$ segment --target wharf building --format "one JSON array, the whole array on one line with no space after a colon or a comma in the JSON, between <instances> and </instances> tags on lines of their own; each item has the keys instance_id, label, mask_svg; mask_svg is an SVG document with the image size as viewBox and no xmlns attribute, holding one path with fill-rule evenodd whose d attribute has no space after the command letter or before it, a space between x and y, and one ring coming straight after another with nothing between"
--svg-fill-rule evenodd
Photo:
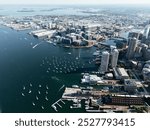
<instances>
[{"instance_id":1,"label":"wharf building","mask_svg":"<svg viewBox=\"0 0 150 130\"><path fill-rule=\"evenodd\" d=\"M102 53L102 57L101 62L100 69L99 69L101 74L104 74L106 71L107 73L109 62L110 53L107 51L103 51Z\"/></svg>"},{"instance_id":2,"label":"wharf building","mask_svg":"<svg viewBox=\"0 0 150 130\"><path fill-rule=\"evenodd\" d=\"M111 100L112 101L111 104L125 105L143 105L144 103L144 101L142 97L129 97L125 96L127 97L123 96L125 97L121 96L113 96Z\"/></svg>"},{"instance_id":3,"label":"wharf building","mask_svg":"<svg viewBox=\"0 0 150 130\"><path fill-rule=\"evenodd\" d=\"M56 31L54 30L49 30L51 31L44 29L39 30L33 31L29 34L32 34L34 37L39 38L44 38L42 39L46 38L49 38L55 35Z\"/></svg>"},{"instance_id":4,"label":"wharf building","mask_svg":"<svg viewBox=\"0 0 150 130\"><path fill-rule=\"evenodd\" d=\"M113 72L115 76L116 79L119 80L129 79L129 76L127 72L124 68L113 68Z\"/></svg>"},{"instance_id":5,"label":"wharf building","mask_svg":"<svg viewBox=\"0 0 150 130\"><path fill-rule=\"evenodd\" d=\"M101 99L104 104L115 105L144 105L144 101L143 97L139 97L134 95L117 95L113 96L109 95L105 96L107 95L103 95L102 94Z\"/></svg>"}]
</instances>

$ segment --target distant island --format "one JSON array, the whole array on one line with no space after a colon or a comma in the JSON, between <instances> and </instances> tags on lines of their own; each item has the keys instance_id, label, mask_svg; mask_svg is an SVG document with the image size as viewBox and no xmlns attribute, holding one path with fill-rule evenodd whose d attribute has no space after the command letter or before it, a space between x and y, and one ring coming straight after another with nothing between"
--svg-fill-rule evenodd
<instances>
[{"instance_id":1,"label":"distant island","mask_svg":"<svg viewBox=\"0 0 150 130\"><path fill-rule=\"evenodd\" d=\"M23 8L23 9L16 11L19 12L35 12L35 10L31 9Z\"/></svg>"},{"instance_id":2,"label":"distant island","mask_svg":"<svg viewBox=\"0 0 150 130\"><path fill-rule=\"evenodd\" d=\"M51 9L44 9L39 11L44 12L46 12L58 10L63 8L53 8Z\"/></svg>"}]
</instances>

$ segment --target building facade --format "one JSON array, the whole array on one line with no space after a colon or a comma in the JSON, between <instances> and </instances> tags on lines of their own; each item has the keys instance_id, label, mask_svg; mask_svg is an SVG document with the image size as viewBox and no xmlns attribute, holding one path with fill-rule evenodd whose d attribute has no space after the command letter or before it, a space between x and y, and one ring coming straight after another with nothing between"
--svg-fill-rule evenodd
<instances>
[{"instance_id":1,"label":"building facade","mask_svg":"<svg viewBox=\"0 0 150 130\"><path fill-rule=\"evenodd\" d=\"M128 46L127 55L126 56L128 60L129 58L129 60L133 58L134 58L135 50L136 52L137 43L137 39L135 38L129 38L128 41Z\"/></svg>"},{"instance_id":2,"label":"building facade","mask_svg":"<svg viewBox=\"0 0 150 130\"><path fill-rule=\"evenodd\" d=\"M111 66L112 68L116 68L118 60L119 51L116 49L115 48L112 52L111 62Z\"/></svg>"},{"instance_id":3,"label":"building facade","mask_svg":"<svg viewBox=\"0 0 150 130\"><path fill-rule=\"evenodd\" d=\"M109 62L109 58L110 56L109 52L105 51L103 53L102 51L102 56L100 68L100 73L104 74L108 69Z\"/></svg>"}]
</instances>

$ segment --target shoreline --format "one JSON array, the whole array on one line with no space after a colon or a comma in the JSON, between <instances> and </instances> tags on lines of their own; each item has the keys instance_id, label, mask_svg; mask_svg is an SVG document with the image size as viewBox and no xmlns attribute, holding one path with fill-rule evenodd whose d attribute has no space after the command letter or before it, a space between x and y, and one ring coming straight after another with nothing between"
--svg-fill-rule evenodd
<instances>
[{"instance_id":1,"label":"shoreline","mask_svg":"<svg viewBox=\"0 0 150 130\"><path fill-rule=\"evenodd\" d=\"M57 44L58 45L65 48L73 48L77 49L84 48L90 48L94 46L94 44L86 46L69 46Z\"/></svg>"}]
</instances>

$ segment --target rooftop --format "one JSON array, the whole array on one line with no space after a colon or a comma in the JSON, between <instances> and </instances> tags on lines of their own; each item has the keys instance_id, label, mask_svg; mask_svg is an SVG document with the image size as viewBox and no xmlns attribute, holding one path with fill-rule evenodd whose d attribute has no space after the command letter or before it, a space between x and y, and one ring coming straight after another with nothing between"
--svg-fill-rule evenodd
<instances>
[{"instance_id":1,"label":"rooftop","mask_svg":"<svg viewBox=\"0 0 150 130\"><path fill-rule=\"evenodd\" d=\"M129 77L129 76L124 68L119 68L117 69L119 74L124 77Z\"/></svg>"}]
</instances>

